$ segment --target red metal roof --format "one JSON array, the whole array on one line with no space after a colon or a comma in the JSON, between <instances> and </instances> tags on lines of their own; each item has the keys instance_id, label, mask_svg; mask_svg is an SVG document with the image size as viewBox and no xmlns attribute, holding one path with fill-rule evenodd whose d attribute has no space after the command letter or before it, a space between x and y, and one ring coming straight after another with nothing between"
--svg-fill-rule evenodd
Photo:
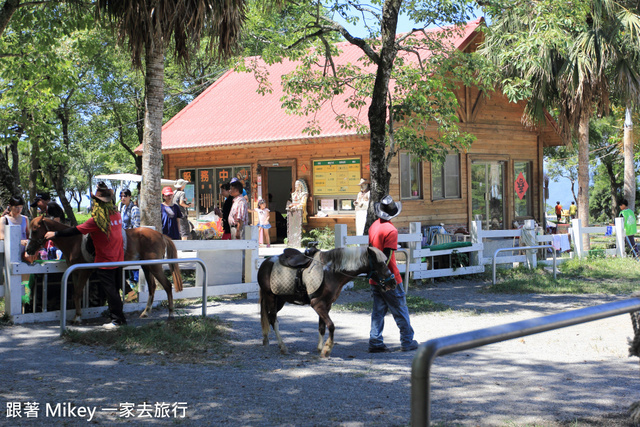
<instances>
[{"instance_id":1,"label":"red metal roof","mask_svg":"<svg viewBox=\"0 0 640 427\"><path fill-rule=\"evenodd\" d=\"M298 63L286 60L272 65L266 65L259 58L255 58L268 70L272 91L264 95L257 92L258 83L252 73L230 70L226 73L164 125L162 129L162 151L192 149L237 144L260 143L300 139L308 139L350 135L356 134L355 129L344 129L335 118L340 112L354 115L354 111L347 108L344 103L348 94L335 98L332 103L327 103L313 116L300 116L289 114L282 106L283 91L280 77L294 70ZM365 56L359 48L347 42L337 44L342 53L335 60L339 64L357 63ZM484 21L480 18L466 25L464 31L454 37L451 41L457 48L464 48L472 37L474 32ZM321 129L321 133L313 136L303 131L311 119L316 120ZM368 126L368 106L359 111L358 120ZM135 150L142 153L142 145Z\"/></svg>"}]
</instances>

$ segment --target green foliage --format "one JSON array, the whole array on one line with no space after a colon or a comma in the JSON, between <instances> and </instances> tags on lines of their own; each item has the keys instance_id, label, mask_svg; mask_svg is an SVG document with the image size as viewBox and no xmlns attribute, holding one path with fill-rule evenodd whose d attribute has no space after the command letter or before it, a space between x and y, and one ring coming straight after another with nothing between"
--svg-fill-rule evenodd
<instances>
[{"instance_id":1,"label":"green foliage","mask_svg":"<svg viewBox=\"0 0 640 427\"><path fill-rule=\"evenodd\" d=\"M318 242L318 249L335 249L335 235L334 230L327 226L323 227L325 228L319 229L312 229L306 232L304 232L301 241L302 247L306 249L308 242Z\"/></svg>"},{"instance_id":2,"label":"green foliage","mask_svg":"<svg viewBox=\"0 0 640 427\"><path fill-rule=\"evenodd\" d=\"M147 355L167 355L174 361L197 363L226 356L230 351L228 325L216 317L185 316L176 318L173 322L160 321L146 324L138 327L124 326L114 330L97 330L86 332L71 329L67 329L63 337L66 341L82 345L97 346L105 346L120 352Z\"/></svg>"},{"instance_id":3,"label":"green foliage","mask_svg":"<svg viewBox=\"0 0 640 427\"><path fill-rule=\"evenodd\" d=\"M390 117L386 120L380 116L375 118L386 124L385 134L371 140L386 142L391 157L400 149L410 150L423 160L442 159L448 152L466 150L475 138L458 127L457 109L458 105L454 90L461 84L480 84L476 68L484 61L481 57L454 52L447 40L457 36L473 10L471 3L464 0L451 1L409 1L401 4L401 11L416 22L414 36L404 35L398 37L392 51L384 51L381 28L392 20L390 7L387 15L380 14L383 3L370 7L363 4L349 5L337 1L326 3L314 1L310 3L290 4L280 10L251 10L248 21L260 25L251 25L254 42L247 46L252 55L260 55L267 65L287 59L301 61L295 72L281 77L285 94L282 99L283 107L293 114L310 117L305 131L313 136L320 133L319 123L313 117L322 106L333 105L336 120L341 127L363 133L371 131L366 113L369 104L388 103ZM263 93L271 92L266 67L258 60L242 61L238 69L254 73ZM340 36L361 50L360 58L350 62L336 61L342 50L349 48L346 44L334 44ZM356 38L331 18L336 14L348 22L367 29L368 37ZM386 81L375 82L388 72L394 88L385 95L377 98L390 87ZM433 24L452 27L441 31L422 31ZM382 54L390 55L391 61L381 61ZM381 67L386 70L381 73L375 71ZM384 165L372 164L373 169Z\"/></svg>"}]
</instances>

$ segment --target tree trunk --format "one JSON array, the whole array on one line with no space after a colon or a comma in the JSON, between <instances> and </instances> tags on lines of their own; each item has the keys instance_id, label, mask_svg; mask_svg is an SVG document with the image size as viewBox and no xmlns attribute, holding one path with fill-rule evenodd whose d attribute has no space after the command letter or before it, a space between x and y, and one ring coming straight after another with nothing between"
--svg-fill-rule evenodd
<instances>
[{"instance_id":1,"label":"tree trunk","mask_svg":"<svg viewBox=\"0 0 640 427\"><path fill-rule=\"evenodd\" d=\"M613 169L613 163L610 157L607 158L603 159L602 158L605 171L607 176L609 180L609 187L612 218L618 215L618 203L617 198L620 187L618 183L617 185L616 175Z\"/></svg>"},{"instance_id":2,"label":"tree trunk","mask_svg":"<svg viewBox=\"0 0 640 427\"><path fill-rule=\"evenodd\" d=\"M0 149L0 201L2 204L1 210L4 211L9 198L13 195L19 195L20 193L19 188L11 169L3 152Z\"/></svg>"},{"instance_id":3,"label":"tree trunk","mask_svg":"<svg viewBox=\"0 0 640 427\"><path fill-rule=\"evenodd\" d=\"M372 96L371 103L368 114L370 129L370 173L371 177L370 200L365 230L366 234L370 225L377 218L374 209L374 203L379 201L389 193L390 174L388 168L390 158L386 154L387 95L388 96L390 76L397 53L395 41L399 9L401 4L401 0L390 0L385 2L383 10L381 40L382 44Z\"/></svg>"},{"instance_id":4,"label":"tree trunk","mask_svg":"<svg viewBox=\"0 0 640 427\"><path fill-rule=\"evenodd\" d=\"M31 168L29 176L29 192L32 198L34 197L37 191L37 177L40 169L39 156L39 142L37 138L30 138L31 144L31 151L30 155L31 159ZM38 213L37 207L32 209L32 215L35 217Z\"/></svg>"},{"instance_id":5,"label":"tree trunk","mask_svg":"<svg viewBox=\"0 0 640 427\"><path fill-rule=\"evenodd\" d=\"M628 202L628 208L635 211L636 182L634 158L633 124L631 113L631 110L628 106L625 113L624 134L623 144L624 154L624 198L626 198Z\"/></svg>"},{"instance_id":6,"label":"tree trunk","mask_svg":"<svg viewBox=\"0 0 640 427\"><path fill-rule=\"evenodd\" d=\"M164 86L164 46L161 40L156 39L152 46L147 46L145 60L146 69L145 84L145 109L142 166L142 177L140 201L141 219L141 225L154 226L158 231L162 231L161 216L161 180L162 172L161 131L163 116Z\"/></svg>"},{"instance_id":7,"label":"tree trunk","mask_svg":"<svg viewBox=\"0 0 640 427\"><path fill-rule=\"evenodd\" d=\"M50 171L55 169L56 173L51 173L51 180L56 191L57 195L60 200L62 207L69 222L73 226L78 225L72 206L66 196L66 189L64 183L66 175L66 171L69 169L68 162L68 156L64 156L56 165L50 165ZM69 130L69 109L65 108L61 108L58 112L58 117L61 123L63 142L67 155L68 155L70 143Z\"/></svg>"},{"instance_id":8,"label":"tree trunk","mask_svg":"<svg viewBox=\"0 0 640 427\"><path fill-rule=\"evenodd\" d=\"M589 122L590 118L585 109L581 115L578 130L578 141L579 145L578 162L578 214L584 228L589 225ZM583 236L583 246L584 250L590 250L590 244L589 235L585 233Z\"/></svg>"},{"instance_id":9,"label":"tree trunk","mask_svg":"<svg viewBox=\"0 0 640 427\"><path fill-rule=\"evenodd\" d=\"M20 5L20 0L5 0L5 1L0 10L0 36L4 32L12 16Z\"/></svg>"}]
</instances>

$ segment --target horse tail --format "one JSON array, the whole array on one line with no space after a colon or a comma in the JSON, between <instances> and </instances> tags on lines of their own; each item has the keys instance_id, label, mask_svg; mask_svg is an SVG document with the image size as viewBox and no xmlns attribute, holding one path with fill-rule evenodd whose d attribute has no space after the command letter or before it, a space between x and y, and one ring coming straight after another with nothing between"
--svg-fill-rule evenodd
<instances>
[{"instance_id":1,"label":"horse tail","mask_svg":"<svg viewBox=\"0 0 640 427\"><path fill-rule=\"evenodd\" d=\"M170 264L170 269L172 273L174 286L176 292L179 292L183 290L183 283L180 271L179 264L175 263ZM172 240L167 236L163 234L163 239L165 243L166 247L166 257L169 259L177 259L178 255L176 247Z\"/></svg>"}]
</instances>

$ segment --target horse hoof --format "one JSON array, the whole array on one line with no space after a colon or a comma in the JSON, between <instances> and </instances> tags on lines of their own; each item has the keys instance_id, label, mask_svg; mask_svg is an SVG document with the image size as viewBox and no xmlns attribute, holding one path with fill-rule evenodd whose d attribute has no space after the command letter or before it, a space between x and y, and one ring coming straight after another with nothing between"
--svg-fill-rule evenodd
<instances>
[{"instance_id":1,"label":"horse hoof","mask_svg":"<svg viewBox=\"0 0 640 427\"><path fill-rule=\"evenodd\" d=\"M70 323L74 325L81 325L83 323L81 318L74 318Z\"/></svg>"},{"instance_id":2,"label":"horse hoof","mask_svg":"<svg viewBox=\"0 0 640 427\"><path fill-rule=\"evenodd\" d=\"M269 344L269 340L268 338L264 338L263 341L263 346L268 346Z\"/></svg>"},{"instance_id":3,"label":"horse hoof","mask_svg":"<svg viewBox=\"0 0 640 427\"><path fill-rule=\"evenodd\" d=\"M142 314L141 312L140 318L144 318L148 317L148 314L145 310Z\"/></svg>"},{"instance_id":4,"label":"horse hoof","mask_svg":"<svg viewBox=\"0 0 640 427\"><path fill-rule=\"evenodd\" d=\"M286 348L281 348L280 351L282 355L287 355L288 353L288 349Z\"/></svg>"}]
</instances>

